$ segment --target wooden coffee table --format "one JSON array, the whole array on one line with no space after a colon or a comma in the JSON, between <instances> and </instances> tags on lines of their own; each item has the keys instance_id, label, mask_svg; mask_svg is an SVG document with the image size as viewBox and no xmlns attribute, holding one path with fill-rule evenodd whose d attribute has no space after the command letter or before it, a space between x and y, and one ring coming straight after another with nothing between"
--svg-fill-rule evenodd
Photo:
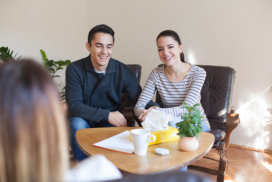
<instances>
[{"instance_id":1,"label":"wooden coffee table","mask_svg":"<svg viewBox=\"0 0 272 182\"><path fill-rule=\"evenodd\" d=\"M182 168L202 158L212 147L214 142L214 138L213 134L202 132L199 136L199 147L196 151L188 152L180 151L177 144L178 140L163 143L149 146L148 148L147 155L143 156L138 156L134 154L125 154L118 152L113 151L92 146L93 144L128 130L134 129L140 127L110 127L108 128L95 128L85 129L79 130L76 134L76 138L78 145L84 153L88 156L97 154L101 154L105 156L112 162L121 170L129 173L140 174L149 174L167 171L172 170L177 170ZM155 154L155 149L157 147L169 149L170 154L164 156Z\"/></svg>"}]
</instances>

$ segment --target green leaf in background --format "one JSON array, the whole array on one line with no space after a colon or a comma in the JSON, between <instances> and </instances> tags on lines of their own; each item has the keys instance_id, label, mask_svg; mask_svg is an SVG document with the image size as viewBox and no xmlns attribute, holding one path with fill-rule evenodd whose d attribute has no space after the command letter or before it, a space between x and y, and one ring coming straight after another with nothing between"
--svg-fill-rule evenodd
<instances>
[{"instance_id":1,"label":"green leaf in background","mask_svg":"<svg viewBox=\"0 0 272 182\"><path fill-rule=\"evenodd\" d=\"M59 95L61 100L65 100L65 86L63 82L62 81L60 85L59 83L60 90Z\"/></svg>"},{"instance_id":2,"label":"green leaf in background","mask_svg":"<svg viewBox=\"0 0 272 182\"><path fill-rule=\"evenodd\" d=\"M42 55L43 62L44 66L48 66L47 65L48 60L45 52L41 49L40 50L40 51Z\"/></svg>"},{"instance_id":3,"label":"green leaf in background","mask_svg":"<svg viewBox=\"0 0 272 182\"><path fill-rule=\"evenodd\" d=\"M57 61L51 60L49 60L44 50L40 49L41 55L42 55L43 63L43 64L46 68L48 72L48 74L53 78L51 79L56 78L61 76L57 75L56 74L58 70L62 70L64 66L68 66L71 62L70 60L64 60L66 61L61 60ZM65 100L65 86L62 82L60 85L59 83L60 89L59 95L61 99L61 100Z\"/></svg>"},{"instance_id":4,"label":"green leaf in background","mask_svg":"<svg viewBox=\"0 0 272 182\"><path fill-rule=\"evenodd\" d=\"M14 52L7 47L1 47L0 50L0 58L3 62L7 63L5 62L13 61L17 60L21 58L21 56L17 58L16 57L18 53L17 52L14 56L13 53Z\"/></svg>"}]
</instances>

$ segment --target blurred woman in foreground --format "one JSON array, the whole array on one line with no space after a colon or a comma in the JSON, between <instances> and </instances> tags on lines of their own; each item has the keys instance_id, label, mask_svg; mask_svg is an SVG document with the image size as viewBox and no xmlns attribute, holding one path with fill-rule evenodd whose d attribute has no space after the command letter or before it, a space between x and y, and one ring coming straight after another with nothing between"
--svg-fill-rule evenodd
<instances>
[{"instance_id":1,"label":"blurred woman in foreground","mask_svg":"<svg viewBox=\"0 0 272 182\"><path fill-rule=\"evenodd\" d=\"M43 67L31 60L18 61L7 63L0 66L0 182L13 181L11 182L22 181L20 182L41 181L94 180L96 181L122 178L117 168L103 156L99 155L87 159L80 164L75 169L68 171L69 160L68 153L68 139L67 128L63 111L56 87ZM105 171L108 176L102 176L101 169L106 170L110 168L112 172Z\"/></svg>"}]
</instances>

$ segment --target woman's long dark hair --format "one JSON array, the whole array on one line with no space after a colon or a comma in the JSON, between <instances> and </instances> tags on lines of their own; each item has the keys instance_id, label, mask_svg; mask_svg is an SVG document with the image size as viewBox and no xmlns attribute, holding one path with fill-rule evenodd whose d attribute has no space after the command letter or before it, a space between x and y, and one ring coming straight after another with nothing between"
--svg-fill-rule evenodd
<instances>
[{"instance_id":1,"label":"woman's long dark hair","mask_svg":"<svg viewBox=\"0 0 272 182\"><path fill-rule=\"evenodd\" d=\"M171 37L176 41L177 41L180 46L182 44L178 35L175 31L171 30L164 30L166 31L162 31L157 37L156 41L158 41L159 38L162 37L170 36ZM180 57L181 61L185 63L185 57L183 51L180 55Z\"/></svg>"}]
</instances>

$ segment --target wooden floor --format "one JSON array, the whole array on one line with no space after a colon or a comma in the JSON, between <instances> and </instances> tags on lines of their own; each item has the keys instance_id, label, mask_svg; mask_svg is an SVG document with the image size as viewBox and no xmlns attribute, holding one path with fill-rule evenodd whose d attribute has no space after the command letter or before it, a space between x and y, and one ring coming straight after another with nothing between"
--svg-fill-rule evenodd
<instances>
[{"instance_id":1,"label":"wooden floor","mask_svg":"<svg viewBox=\"0 0 272 182\"><path fill-rule=\"evenodd\" d=\"M228 182L268 182L272 181L272 154L259 152L232 147L228 147L228 161L229 161L226 174L225 181ZM203 158L193 164L196 165L206 167L213 169L218 169L218 162L213 161L208 159ZM219 155L216 150L212 149L207 155L207 157L218 159ZM216 176L196 171L188 170L188 171L203 175L209 176L211 178L216 182Z\"/></svg>"},{"instance_id":2,"label":"wooden floor","mask_svg":"<svg viewBox=\"0 0 272 182\"><path fill-rule=\"evenodd\" d=\"M225 182L272 182L272 154L259 152L232 147L228 147L228 161L229 161L225 178ZM196 165L206 167L213 169L218 169L218 162L217 162L203 158L193 164ZM219 155L217 151L213 149L205 156L212 158L218 159ZM187 170L197 174L206 176L216 181L216 176L192 170ZM74 166L75 164L71 159L70 167Z\"/></svg>"}]
</instances>

